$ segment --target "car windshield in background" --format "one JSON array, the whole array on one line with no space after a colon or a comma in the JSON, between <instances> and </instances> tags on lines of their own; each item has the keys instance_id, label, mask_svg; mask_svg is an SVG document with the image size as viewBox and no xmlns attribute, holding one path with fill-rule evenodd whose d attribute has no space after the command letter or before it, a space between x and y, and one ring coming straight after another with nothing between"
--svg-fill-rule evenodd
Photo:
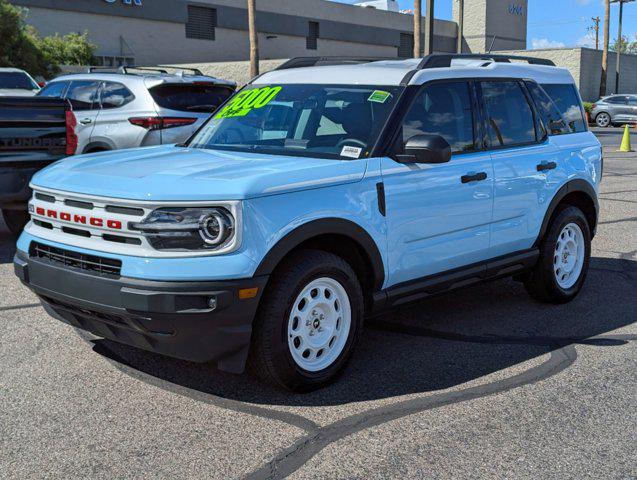
<instances>
[{"instance_id":1,"label":"car windshield in background","mask_svg":"<svg viewBox=\"0 0 637 480\"><path fill-rule=\"evenodd\" d=\"M232 88L213 84L199 83L191 84L164 84L154 87L149 90L153 98L158 105L163 108L180 111L203 112L212 112L228 98L234 91Z\"/></svg>"},{"instance_id":2,"label":"car windshield in background","mask_svg":"<svg viewBox=\"0 0 637 480\"><path fill-rule=\"evenodd\" d=\"M35 90L39 88L31 78L27 75L23 73L19 72L0 72L0 89L12 89Z\"/></svg>"},{"instance_id":3,"label":"car windshield in background","mask_svg":"<svg viewBox=\"0 0 637 480\"><path fill-rule=\"evenodd\" d=\"M379 134L403 87L316 85L293 85L254 85L241 91L222 108L213 117L190 142L189 147L288 155L311 156L340 159L352 159L368 157Z\"/></svg>"}]
</instances>

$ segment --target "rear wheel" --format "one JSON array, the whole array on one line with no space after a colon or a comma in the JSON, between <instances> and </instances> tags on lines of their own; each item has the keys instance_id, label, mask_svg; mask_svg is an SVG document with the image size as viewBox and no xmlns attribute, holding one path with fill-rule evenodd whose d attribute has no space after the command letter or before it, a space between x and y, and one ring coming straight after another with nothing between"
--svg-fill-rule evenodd
<instances>
[{"instance_id":1,"label":"rear wheel","mask_svg":"<svg viewBox=\"0 0 637 480\"><path fill-rule=\"evenodd\" d=\"M565 303L573 299L578 294L582 287L588 270L591 247L590 229L586 218L581 210L572 206L565 206L560 210L552 221L540 247L540 258L534 269L525 280L524 284L529 294L540 301L551 303Z\"/></svg>"},{"instance_id":2,"label":"rear wheel","mask_svg":"<svg viewBox=\"0 0 637 480\"><path fill-rule=\"evenodd\" d=\"M596 125L599 127L608 127L611 123L611 118L609 114L605 112L601 112L596 116L595 121Z\"/></svg>"},{"instance_id":3,"label":"rear wheel","mask_svg":"<svg viewBox=\"0 0 637 480\"><path fill-rule=\"evenodd\" d=\"M16 236L20 234L28 222L30 217L27 211L21 210L10 210L6 209L2 211L5 224L12 235Z\"/></svg>"},{"instance_id":4,"label":"rear wheel","mask_svg":"<svg viewBox=\"0 0 637 480\"><path fill-rule=\"evenodd\" d=\"M322 387L335 379L345 366L356 345L363 322L363 300L361 287L354 271L341 257L322 251L306 250L294 255L277 268L267 287L255 322L250 362L254 371L264 379L294 391L309 391Z\"/></svg>"}]
</instances>

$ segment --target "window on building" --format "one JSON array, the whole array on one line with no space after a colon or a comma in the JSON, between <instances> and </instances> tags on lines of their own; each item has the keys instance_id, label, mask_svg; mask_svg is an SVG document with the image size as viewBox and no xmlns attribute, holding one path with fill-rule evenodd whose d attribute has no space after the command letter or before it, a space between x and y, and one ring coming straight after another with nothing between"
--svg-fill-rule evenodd
<instances>
[{"instance_id":1,"label":"window on building","mask_svg":"<svg viewBox=\"0 0 637 480\"><path fill-rule=\"evenodd\" d=\"M308 34L306 38L306 48L310 50L317 50L317 41L319 37L319 23L317 22L310 21L308 25Z\"/></svg>"},{"instance_id":2,"label":"window on building","mask_svg":"<svg viewBox=\"0 0 637 480\"><path fill-rule=\"evenodd\" d=\"M410 58L413 56L414 42L414 38L413 34L401 33L400 36L400 43L398 49L398 57L403 58Z\"/></svg>"},{"instance_id":3,"label":"window on building","mask_svg":"<svg viewBox=\"0 0 637 480\"><path fill-rule=\"evenodd\" d=\"M538 112L549 135L558 135L572 133L572 131L563 118L561 113L558 108L548 94L535 82L527 81L527 86L535 103Z\"/></svg>"},{"instance_id":4,"label":"window on building","mask_svg":"<svg viewBox=\"0 0 637 480\"><path fill-rule=\"evenodd\" d=\"M101 108L106 109L118 108L132 101L135 97L124 85L114 82L105 82L101 90L100 98Z\"/></svg>"},{"instance_id":5,"label":"window on building","mask_svg":"<svg viewBox=\"0 0 637 480\"><path fill-rule=\"evenodd\" d=\"M90 110L97 109L97 95L100 82L98 81L72 81L66 94L66 98L70 100L74 110L78 111L83 110Z\"/></svg>"},{"instance_id":6,"label":"window on building","mask_svg":"<svg viewBox=\"0 0 637 480\"><path fill-rule=\"evenodd\" d=\"M215 28L217 25L217 11L215 8L211 8L199 6L188 5L187 10L186 37L188 38L210 40L215 40Z\"/></svg>"},{"instance_id":7,"label":"window on building","mask_svg":"<svg viewBox=\"0 0 637 480\"><path fill-rule=\"evenodd\" d=\"M425 87L416 99L410 110L403 121L402 128L402 139L403 145L414 136L422 134L436 134L442 136L451 146L452 152L462 152L474 149L474 127L469 87L468 83L463 82L436 83Z\"/></svg>"},{"instance_id":8,"label":"window on building","mask_svg":"<svg viewBox=\"0 0 637 480\"><path fill-rule=\"evenodd\" d=\"M514 81L495 81L493 82L482 82L481 87L487 114L488 130L491 146L496 147L502 146L507 147L534 142L536 141L536 132L533 112L519 83Z\"/></svg>"},{"instance_id":9,"label":"window on building","mask_svg":"<svg viewBox=\"0 0 637 480\"><path fill-rule=\"evenodd\" d=\"M584 118L583 110L581 105L580 100L574 85L570 84L542 84L543 88L556 104L566 122L574 132L582 132L587 131L587 124Z\"/></svg>"}]
</instances>

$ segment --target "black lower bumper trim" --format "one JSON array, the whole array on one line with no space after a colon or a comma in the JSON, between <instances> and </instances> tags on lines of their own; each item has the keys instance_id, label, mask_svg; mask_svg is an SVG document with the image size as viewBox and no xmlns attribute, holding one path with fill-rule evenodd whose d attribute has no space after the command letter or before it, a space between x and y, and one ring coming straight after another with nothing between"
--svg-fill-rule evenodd
<instances>
[{"instance_id":1,"label":"black lower bumper trim","mask_svg":"<svg viewBox=\"0 0 637 480\"><path fill-rule=\"evenodd\" d=\"M27 256L19 251L14 260L14 271L23 283L38 295L48 313L57 319L101 337L173 357L198 362L216 361L220 369L238 373L243 371L250 342L253 318L268 277L264 276L241 280L202 282L170 282L141 280L124 277L116 278L103 277ZM258 287L258 294L255 298L239 299L239 289Z\"/></svg>"}]
</instances>

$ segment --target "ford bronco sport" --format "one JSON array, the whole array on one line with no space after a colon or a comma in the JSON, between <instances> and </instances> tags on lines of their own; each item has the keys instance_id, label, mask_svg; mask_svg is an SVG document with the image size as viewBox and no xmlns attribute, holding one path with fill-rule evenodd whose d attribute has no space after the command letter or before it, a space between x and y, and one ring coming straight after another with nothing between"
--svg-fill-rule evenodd
<instances>
[{"instance_id":1,"label":"ford bronco sport","mask_svg":"<svg viewBox=\"0 0 637 480\"><path fill-rule=\"evenodd\" d=\"M596 231L598 211L597 193L603 170L600 144L587 127L581 101L570 74L544 60L486 55L434 55L413 60L295 59L255 79L230 99L187 143L67 158L38 173L32 180L31 220L20 238L14 265L18 277L40 297L46 310L56 318L105 338L171 356L198 362L214 361L223 371L242 372L248 361L263 378L298 392L315 389L334 379L347 363L360 336L364 318L404 303L477 282L508 276L519 278L533 298L550 303L570 302L581 290L588 270L591 239Z\"/></svg>"}]
</instances>

